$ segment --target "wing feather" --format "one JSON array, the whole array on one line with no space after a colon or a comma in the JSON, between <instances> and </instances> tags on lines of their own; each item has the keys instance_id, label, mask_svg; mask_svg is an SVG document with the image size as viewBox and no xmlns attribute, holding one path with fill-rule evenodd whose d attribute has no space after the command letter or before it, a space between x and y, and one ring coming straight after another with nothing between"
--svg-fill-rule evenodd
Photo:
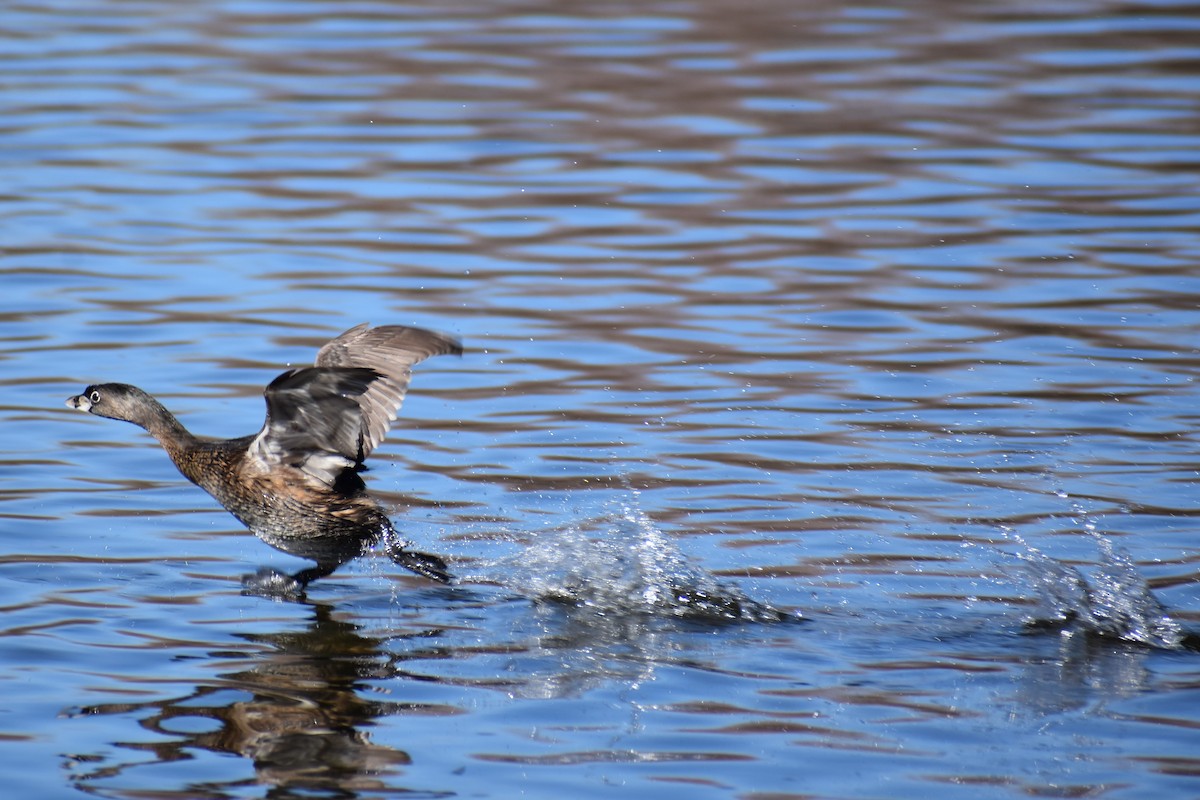
<instances>
[{"instance_id":1,"label":"wing feather","mask_svg":"<svg viewBox=\"0 0 1200 800\"><path fill-rule=\"evenodd\" d=\"M434 355L448 354L461 355L462 345L452 337L423 329L401 326L382 326L371 328L364 322L346 331L322 347L315 358L317 367L351 367L371 369L380 375L380 379L371 384L359 400L364 423L365 443L364 458L382 441L401 408L414 365Z\"/></svg>"},{"instance_id":2,"label":"wing feather","mask_svg":"<svg viewBox=\"0 0 1200 800\"><path fill-rule=\"evenodd\" d=\"M363 324L350 329L323 346L317 354L315 366L291 370L276 377L264 391L268 414L263 428L250 445L250 454L266 471L278 464L293 466L331 488L339 484L348 469L356 473L387 432L401 408L413 365L433 355L462 352L461 345L454 338L422 329L399 326L369 327Z\"/></svg>"}]
</instances>

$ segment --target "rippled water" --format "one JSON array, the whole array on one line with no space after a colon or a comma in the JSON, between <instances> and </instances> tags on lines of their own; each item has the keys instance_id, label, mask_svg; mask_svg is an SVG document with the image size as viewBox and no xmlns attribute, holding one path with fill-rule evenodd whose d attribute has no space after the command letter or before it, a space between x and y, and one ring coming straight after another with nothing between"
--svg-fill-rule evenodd
<instances>
[{"instance_id":1,"label":"rippled water","mask_svg":"<svg viewBox=\"0 0 1200 800\"><path fill-rule=\"evenodd\" d=\"M0 283L0 744L12 797L687 797L691 798L1190 797L1200 793L1200 658L1186 638L1200 627L1197 460L1200 275L1200 5L1097 2L873 5L651 0L635 3L85 2L5 5ZM195 432L232 437L258 429L264 383L341 330L364 320L430 326L463 337L467 355L421 365L398 427L376 455L369 485L395 506L397 526L423 549L448 555L464 581L445 589L365 558L313 586L305 605L241 596L239 576L259 566L303 567L242 530L135 428L66 410L61 400L95 379L132 382L160 396ZM695 615L697 598L737 601Z\"/></svg>"}]
</instances>

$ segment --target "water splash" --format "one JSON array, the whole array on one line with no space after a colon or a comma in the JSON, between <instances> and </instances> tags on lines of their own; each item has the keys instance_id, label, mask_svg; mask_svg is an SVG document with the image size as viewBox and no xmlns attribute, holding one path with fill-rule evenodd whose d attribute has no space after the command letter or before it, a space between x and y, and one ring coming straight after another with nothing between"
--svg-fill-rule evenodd
<instances>
[{"instance_id":1,"label":"water splash","mask_svg":"<svg viewBox=\"0 0 1200 800\"><path fill-rule=\"evenodd\" d=\"M737 588L724 584L687 559L670 538L636 505L622 501L618 507L592 519L542 531L524 551L497 564L506 576L502 583L526 595L583 609L598 615L636 615L666 617L713 623L728 622L776 622L801 619L798 615L749 598Z\"/></svg>"},{"instance_id":2,"label":"water splash","mask_svg":"<svg viewBox=\"0 0 1200 800\"><path fill-rule=\"evenodd\" d=\"M1187 647L1194 638L1167 611L1152 593L1147 582L1137 569L1130 555L1101 534L1089 528L1089 532L1097 543L1101 559L1088 579L1079 569L1051 557L1024 542L1020 537L1012 536L1025 549L1014 556L1020 561L1029 584L1036 594L1036 605L1024 620L1030 628L1059 630L1069 635L1080 633L1168 649Z\"/></svg>"}]
</instances>

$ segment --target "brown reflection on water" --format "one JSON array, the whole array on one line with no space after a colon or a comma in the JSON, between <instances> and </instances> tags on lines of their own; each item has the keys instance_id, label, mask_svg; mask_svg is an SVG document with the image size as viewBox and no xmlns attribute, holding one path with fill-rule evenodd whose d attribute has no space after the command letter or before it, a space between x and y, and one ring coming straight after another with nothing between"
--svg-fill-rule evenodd
<instances>
[{"instance_id":1,"label":"brown reflection on water","mask_svg":"<svg viewBox=\"0 0 1200 800\"><path fill-rule=\"evenodd\" d=\"M330 606L315 605L308 627L298 631L244 635L247 644L238 650L253 652L248 664L241 653L210 653L215 668L228 659L245 667L223 672L183 696L149 702L113 702L73 709L72 716L137 714L140 726L154 736L150 741L124 741L123 748L152 755L157 764L191 759L196 749L245 757L252 763L256 782L287 792L331 792L352 797L361 792L396 791L397 777L412 760L407 752L371 742L369 730L374 720L387 716L446 716L463 712L451 706L384 699L363 690L366 684L392 675L380 638L363 635L356 624L338 619ZM83 791L129 772L136 772L144 763L140 757L93 767L87 757L68 762L72 783ZM204 796L243 785L243 779L220 780L205 781ZM415 631L413 637L429 636L435 631ZM144 679L138 678L131 683L144 686Z\"/></svg>"}]
</instances>

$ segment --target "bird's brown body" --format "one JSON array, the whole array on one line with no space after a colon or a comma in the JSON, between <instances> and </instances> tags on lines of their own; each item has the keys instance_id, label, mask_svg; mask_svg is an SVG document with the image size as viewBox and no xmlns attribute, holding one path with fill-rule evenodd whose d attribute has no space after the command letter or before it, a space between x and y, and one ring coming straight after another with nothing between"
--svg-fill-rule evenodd
<instances>
[{"instance_id":1,"label":"bird's brown body","mask_svg":"<svg viewBox=\"0 0 1200 800\"><path fill-rule=\"evenodd\" d=\"M382 439L402 402L412 365L432 355L461 352L461 345L449 337L416 328L359 325L326 344L318 353L315 366L291 370L280 375L265 389L268 411L264 427L256 434L223 441L192 435L167 409L143 390L124 384L96 384L66 401L70 407L140 425L158 440L181 473L202 488L266 543L290 554L317 562L316 566L288 577L269 570L247 578L247 589L268 593L301 594L308 583L326 574L383 540L396 563L443 583L450 579L445 563L438 557L405 549L383 509L370 497L360 476L366 457Z\"/></svg>"}]
</instances>

